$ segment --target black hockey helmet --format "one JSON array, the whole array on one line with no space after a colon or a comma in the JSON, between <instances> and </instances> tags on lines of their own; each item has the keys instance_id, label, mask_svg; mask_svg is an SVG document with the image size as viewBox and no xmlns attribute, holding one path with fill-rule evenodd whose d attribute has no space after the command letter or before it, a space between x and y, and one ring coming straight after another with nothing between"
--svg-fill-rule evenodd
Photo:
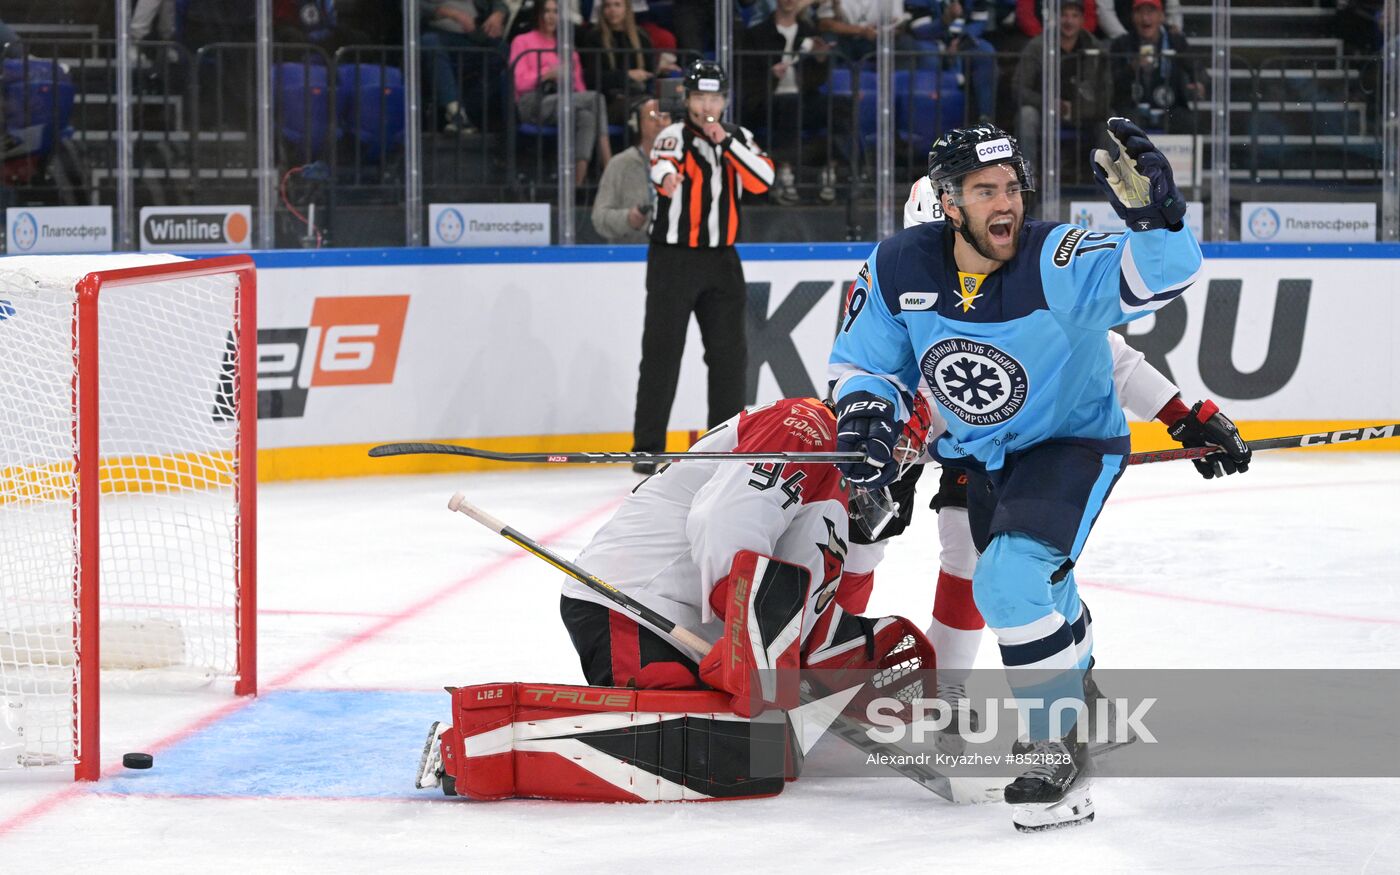
<instances>
[{"instance_id":1,"label":"black hockey helmet","mask_svg":"<svg viewBox=\"0 0 1400 875\"><path fill-rule=\"evenodd\" d=\"M959 195L961 179L968 174L983 167L1004 164L1012 165L1023 190L1030 191L1034 189L1032 176L1020 150L1018 141L1007 132L989 123L982 123L949 131L937 139L929 152L928 175L936 195L945 191L956 200Z\"/></svg>"},{"instance_id":2,"label":"black hockey helmet","mask_svg":"<svg viewBox=\"0 0 1400 875\"><path fill-rule=\"evenodd\" d=\"M724 68L717 62L704 59L698 59L692 63L686 71L683 80L683 86L686 93L694 92L728 94L729 90L729 80Z\"/></svg>"}]
</instances>

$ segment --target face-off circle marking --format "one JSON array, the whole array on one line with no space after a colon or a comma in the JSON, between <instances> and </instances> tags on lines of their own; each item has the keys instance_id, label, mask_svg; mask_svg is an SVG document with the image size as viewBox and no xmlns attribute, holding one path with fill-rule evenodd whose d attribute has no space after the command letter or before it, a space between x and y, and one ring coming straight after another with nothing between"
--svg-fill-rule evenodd
<instances>
[{"instance_id":1,"label":"face-off circle marking","mask_svg":"<svg viewBox=\"0 0 1400 875\"><path fill-rule=\"evenodd\" d=\"M1014 418L1024 406L1029 386L1027 372L1019 361L991 344L960 337L941 340L926 351L921 360L921 370L935 397L942 406L968 425L982 427L999 425Z\"/></svg>"}]
</instances>

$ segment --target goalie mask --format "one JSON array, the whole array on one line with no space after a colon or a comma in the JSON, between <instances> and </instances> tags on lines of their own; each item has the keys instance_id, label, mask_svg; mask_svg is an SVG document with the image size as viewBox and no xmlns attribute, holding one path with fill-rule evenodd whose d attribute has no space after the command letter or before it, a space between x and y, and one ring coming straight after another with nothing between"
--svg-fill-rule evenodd
<instances>
[{"instance_id":1,"label":"goalie mask","mask_svg":"<svg viewBox=\"0 0 1400 875\"><path fill-rule=\"evenodd\" d=\"M889 487L872 490L852 488L848 508L851 521L871 542L878 540L882 531L899 512L900 506L893 498ZM909 418L893 450L893 463L898 465L895 481L903 477L924 455L933 416L927 401L921 393L915 393Z\"/></svg>"}]
</instances>

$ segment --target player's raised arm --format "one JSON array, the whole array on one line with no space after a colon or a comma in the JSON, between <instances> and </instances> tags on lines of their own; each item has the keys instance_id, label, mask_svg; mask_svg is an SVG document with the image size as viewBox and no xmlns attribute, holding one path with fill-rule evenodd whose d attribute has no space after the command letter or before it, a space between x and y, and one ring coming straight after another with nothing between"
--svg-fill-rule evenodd
<instances>
[{"instance_id":1,"label":"player's raised arm","mask_svg":"<svg viewBox=\"0 0 1400 875\"><path fill-rule=\"evenodd\" d=\"M1041 257L1041 269L1048 304L1074 323L1089 327L1108 327L1130 321L1160 308L1186 291L1197 279L1202 261L1200 245L1184 222L1186 207L1166 159L1141 129L1126 119L1114 118L1107 124L1118 154L1096 149L1093 155L1095 176L1118 215L1129 226L1127 232L1093 233L1068 224L1053 230Z\"/></svg>"}]
</instances>

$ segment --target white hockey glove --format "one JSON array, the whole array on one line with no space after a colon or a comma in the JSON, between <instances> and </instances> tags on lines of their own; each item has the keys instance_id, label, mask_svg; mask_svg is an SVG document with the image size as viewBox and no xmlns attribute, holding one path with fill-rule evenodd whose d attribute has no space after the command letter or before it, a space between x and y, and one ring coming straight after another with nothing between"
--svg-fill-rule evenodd
<instances>
[{"instance_id":1,"label":"white hockey glove","mask_svg":"<svg viewBox=\"0 0 1400 875\"><path fill-rule=\"evenodd\" d=\"M1110 155L1108 150L1095 149L1092 154L1094 175L1116 212L1133 232L1166 228L1180 230L1187 207L1175 183L1171 168L1166 158L1139 127L1127 119L1116 117L1108 120L1108 132L1116 145L1117 156Z\"/></svg>"}]
</instances>

